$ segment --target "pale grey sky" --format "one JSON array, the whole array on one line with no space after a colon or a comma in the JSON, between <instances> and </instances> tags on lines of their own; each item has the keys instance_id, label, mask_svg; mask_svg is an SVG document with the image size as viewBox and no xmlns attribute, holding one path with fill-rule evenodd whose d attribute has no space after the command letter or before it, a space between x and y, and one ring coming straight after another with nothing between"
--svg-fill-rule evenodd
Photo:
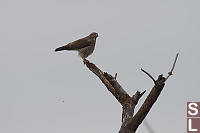
<instances>
[{"instance_id":1,"label":"pale grey sky","mask_svg":"<svg viewBox=\"0 0 200 133\"><path fill-rule=\"evenodd\" d=\"M145 88L147 91L136 108L139 108L153 85L152 81L143 73L140 70L141 66L155 77L162 73L166 75L171 67L176 53L179 52L180 54L174 74L168 81L158 100L148 115L147 119L154 130L158 133L167 133L171 132L180 133L186 132L186 101L200 101L199 96L200 90L198 84L199 83L200 65L199 61L200 55L199 49L200 39L200 0L145 0L141 1L131 0L111 0L109 1L103 0L6 0L0 0L0 47L0 103L1 107L0 112L0 133L63 133L70 132L77 133L81 132L84 133L111 133L119 131L121 123L121 106L107 90L95 75L90 72L83 64L76 52L63 52L55 53L54 49L63 44L85 36L94 31L99 33L95 50L93 55L88 58L103 70L113 74L118 72L118 80L130 95L138 90L143 91ZM149 133L144 126L140 126L137 133Z\"/></svg>"}]
</instances>

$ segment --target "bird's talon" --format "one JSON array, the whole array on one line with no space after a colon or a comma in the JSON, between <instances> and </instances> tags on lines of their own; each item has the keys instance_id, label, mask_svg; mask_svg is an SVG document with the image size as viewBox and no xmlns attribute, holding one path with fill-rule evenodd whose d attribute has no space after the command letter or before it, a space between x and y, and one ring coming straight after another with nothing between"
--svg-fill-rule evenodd
<instances>
[{"instance_id":1,"label":"bird's talon","mask_svg":"<svg viewBox=\"0 0 200 133\"><path fill-rule=\"evenodd\" d=\"M85 65L87 62L87 61L84 57L83 62Z\"/></svg>"},{"instance_id":2,"label":"bird's talon","mask_svg":"<svg viewBox=\"0 0 200 133\"><path fill-rule=\"evenodd\" d=\"M78 51L79 56L83 59L83 63L86 64L88 62L90 62L84 58L86 58L93 53L95 46L97 36L98 38L98 33L94 32L91 33L91 34L85 37L75 41L71 42L66 45L56 48L55 51L70 50L74 50Z\"/></svg>"}]
</instances>

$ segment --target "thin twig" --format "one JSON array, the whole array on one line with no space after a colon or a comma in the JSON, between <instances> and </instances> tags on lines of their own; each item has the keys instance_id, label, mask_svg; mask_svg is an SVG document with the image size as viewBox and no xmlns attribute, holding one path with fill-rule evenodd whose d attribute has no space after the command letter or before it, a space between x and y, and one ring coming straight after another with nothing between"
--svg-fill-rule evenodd
<instances>
[{"instance_id":1,"label":"thin twig","mask_svg":"<svg viewBox=\"0 0 200 133\"><path fill-rule=\"evenodd\" d=\"M117 77L117 73L116 73L114 78L116 79Z\"/></svg>"},{"instance_id":2,"label":"thin twig","mask_svg":"<svg viewBox=\"0 0 200 133\"><path fill-rule=\"evenodd\" d=\"M174 74L172 73L175 67L175 66L179 53L177 53L172 67L170 72L168 72L168 74L165 80L165 81L172 75Z\"/></svg>"},{"instance_id":3,"label":"thin twig","mask_svg":"<svg viewBox=\"0 0 200 133\"><path fill-rule=\"evenodd\" d=\"M140 95L141 98L142 96L146 91L147 90L143 91Z\"/></svg>"},{"instance_id":4,"label":"thin twig","mask_svg":"<svg viewBox=\"0 0 200 133\"><path fill-rule=\"evenodd\" d=\"M155 84L156 82L156 80L147 72L143 69L141 67L141 71L148 75L153 81Z\"/></svg>"}]
</instances>

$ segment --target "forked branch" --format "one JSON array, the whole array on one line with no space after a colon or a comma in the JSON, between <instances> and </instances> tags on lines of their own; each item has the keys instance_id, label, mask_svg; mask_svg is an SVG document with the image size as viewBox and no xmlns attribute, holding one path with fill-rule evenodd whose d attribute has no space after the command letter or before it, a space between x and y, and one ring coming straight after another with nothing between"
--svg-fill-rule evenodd
<instances>
[{"instance_id":1,"label":"forked branch","mask_svg":"<svg viewBox=\"0 0 200 133\"><path fill-rule=\"evenodd\" d=\"M95 64L91 63L87 60L86 61L86 65L95 75L99 77L99 78L107 88L113 95L118 101L122 106L122 124L119 133L135 133L137 129L149 112L153 105L156 101L164 87L166 80L171 76L174 69L178 56L178 52L175 58L175 60L171 69L166 78L161 74L162 75L159 75L157 80L156 80L147 72L143 69L140 70L145 73L149 77L153 80L154 84L153 89L152 87L151 91L138 111L134 116L134 113L135 107L140 99L146 91L146 90L141 93L138 91L132 96L129 95L118 82L117 79L117 72L114 77L106 72L101 71Z\"/></svg>"}]
</instances>

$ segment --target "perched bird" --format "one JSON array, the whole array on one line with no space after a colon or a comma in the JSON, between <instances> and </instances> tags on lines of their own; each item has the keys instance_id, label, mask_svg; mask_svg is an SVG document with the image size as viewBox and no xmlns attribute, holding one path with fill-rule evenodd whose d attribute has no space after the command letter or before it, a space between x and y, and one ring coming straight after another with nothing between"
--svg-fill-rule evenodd
<instances>
[{"instance_id":1,"label":"perched bird","mask_svg":"<svg viewBox=\"0 0 200 133\"><path fill-rule=\"evenodd\" d=\"M98 33L94 32L91 33L91 34L85 37L75 41L71 42L66 45L59 47L55 49L56 53L57 51L68 50L73 50L78 51L79 56L83 59L84 64L86 63L86 59L89 55L93 53L95 46L97 36L98 38Z\"/></svg>"}]
</instances>

